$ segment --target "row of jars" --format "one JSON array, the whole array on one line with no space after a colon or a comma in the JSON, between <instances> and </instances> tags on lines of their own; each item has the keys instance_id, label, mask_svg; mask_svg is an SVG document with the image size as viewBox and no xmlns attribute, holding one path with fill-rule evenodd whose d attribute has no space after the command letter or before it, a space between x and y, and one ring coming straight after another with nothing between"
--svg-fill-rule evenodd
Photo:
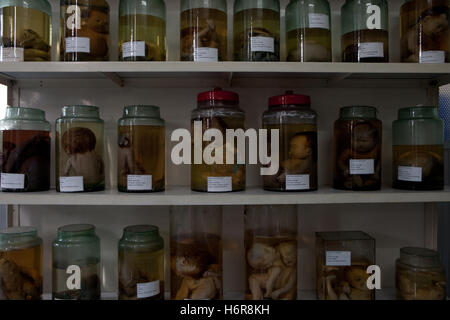
<instances>
[{"instance_id":1,"label":"row of jars","mask_svg":"<svg viewBox=\"0 0 450 320\"><path fill-rule=\"evenodd\" d=\"M47 0L11 0L0 3L0 32L2 36L0 61L49 61L51 57L51 7ZM450 0L409 0L401 8L401 62L439 63L450 62ZM110 47L109 6L107 0L61 0L61 29L60 45L61 61L106 61L110 59ZM346 0L341 10L341 49L343 62L389 62L389 13L387 0ZM180 60L185 61L227 61L227 0L180 0ZM166 8L163 0L121 0L119 7L119 61L165 61L167 57L166 50ZM234 0L234 46L233 61L280 61L280 0ZM291 0L286 9L286 43L287 61L312 62L332 61L330 4L327 0Z\"/></svg>"}]
</instances>

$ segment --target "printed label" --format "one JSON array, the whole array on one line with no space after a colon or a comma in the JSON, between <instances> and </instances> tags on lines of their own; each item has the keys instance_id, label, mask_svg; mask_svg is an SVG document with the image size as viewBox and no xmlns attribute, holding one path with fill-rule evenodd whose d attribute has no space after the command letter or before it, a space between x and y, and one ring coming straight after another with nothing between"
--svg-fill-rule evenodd
<instances>
[{"instance_id":1,"label":"printed label","mask_svg":"<svg viewBox=\"0 0 450 320\"><path fill-rule=\"evenodd\" d=\"M306 174L307 175L286 175L286 190L306 190L310 189L310 175Z\"/></svg>"},{"instance_id":2,"label":"printed label","mask_svg":"<svg viewBox=\"0 0 450 320\"><path fill-rule=\"evenodd\" d=\"M127 175L127 189L131 191L139 191L152 190L152 175Z\"/></svg>"},{"instance_id":3,"label":"printed label","mask_svg":"<svg viewBox=\"0 0 450 320\"><path fill-rule=\"evenodd\" d=\"M422 182L422 169L421 167L403 166L399 166L398 169L398 180L402 181L417 182Z\"/></svg>"},{"instance_id":4,"label":"printed label","mask_svg":"<svg viewBox=\"0 0 450 320\"><path fill-rule=\"evenodd\" d=\"M374 169L374 159L350 159L349 167L351 176L352 175L369 174L374 174L375 170Z\"/></svg>"},{"instance_id":5,"label":"printed label","mask_svg":"<svg viewBox=\"0 0 450 320\"><path fill-rule=\"evenodd\" d=\"M25 180L25 176L26 175L22 174L1 173L1 188L4 189L24 189L25 185L24 186Z\"/></svg>"},{"instance_id":6,"label":"printed label","mask_svg":"<svg viewBox=\"0 0 450 320\"><path fill-rule=\"evenodd\" d=\"M122 54L123 58L134 57L145 57L145 41L133 41L129 42L124 42L122 46Z\"/></svg>"},{"instance_id":7,"label":"printed label","mask_svg":"<svg viewBox=\"0 0 450 320\"><path fill-rule=\"evenodd\" d=\"M65 52L68 53L90 53L90 38L84 37L68 37L66 38L65 39Z\"/></svg>"},{"instance_id":8,"label":"printed label","mask_svg":"<svg viewBox=\"0 0 450 320\"><path fill-rule=\"evenodd\" d=\"M251 37L251 51L254 52L267 52L274 53L274 38L272 37L268 37L258 36L256 37Z\"/></svg>"},{"instance_id":9,"label":"printed label","mask_svg":"<svg viewBox=\"0 0 450 320\"><path fill-rule=\"evenodd\" d=\"M60 183L60 192L80 192L84 191L84 187L83 178L82 176L75 176L71 177L60 177L59 181Z\"/></svg>"},{"instance_id":10,"label":"printed label","mask_svg":"<svg viewBox=\"0 0 450 320\"><path fill-rule=\"evenodd\" d=\"M1 53L1 61L6 62L23 62L24 60L24 48L18 47L0 47Z\"/></svg>"},{"instance_id":11,"label":"printed label","mask_svg":"<svg viewBox=\"0 0 450 320\"><path fill-rule=\"evenodd\" d=\"M422 51L420 54L420 63L445 63L445 51Z\"/></svg>"},{"instance_id":12,"label":"printed label","mask_svg":"<svg viewBox=\"0 0 450 320\"><path fill-rule=\"evenodd\" d=\"M160 294L160 282L161 281L157 280L155 281L144 283L138 283L137 286L137 298L141 299L143 298L147 298Z\"/></svg>"},{"instance_id":13,"label":"printed label","mask_svg":"<svg viewBox=\"0 0 450 320\"><path fill-rule=\"evenodd\" d=\"M326 251L326 266L351 266L351 252L349 251Z\"/></svg>"},{"instance_id":14,"label":"printed label","mask_svg":"<svg viewBox=\"0 0 450 320\"><path fill-rule=\"evenodd\" d=\"M360 44L359 52L360 58L383 58L384 56L384 44L381 42L365 42Z\"/></svg>"},{"instance_id":15,"label":"printed label","mask_svg":"<svg viewBox=\"0 0 450 320\"><path fill-rule=\"evenodd\" d=\"M207 180L207 191L210 192L228 192L232 191L232 177L208 177Z\"/></svg>"},{"instance_id":16,"label":"printed label","mask_svg":"<svg viewBox=\"0 0 450 320\"><path fill-rule=\"evenodd\" d=\"M325 29L329 30L330 28L329 20L329 16L325 14L313 13L309 13L308 18L309 16L309 28L316 28Z\"/></svg>"},{"instance_id":17,"label":"printed label","mask_svg":"<svg viewBox=\"0 0 450 320\"><path fill-rule=\"evenodd\" d=\"M217 62L218 60L218 49L216 48L202 47L198 48L194 48L194 61L199 62Z\"/></svg>"}]
</instances>

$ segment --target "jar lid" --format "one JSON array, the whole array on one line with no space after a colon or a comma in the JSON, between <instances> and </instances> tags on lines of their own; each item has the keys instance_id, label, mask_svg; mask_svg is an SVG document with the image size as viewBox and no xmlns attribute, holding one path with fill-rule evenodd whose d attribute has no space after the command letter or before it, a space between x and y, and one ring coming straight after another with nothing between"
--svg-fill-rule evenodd
<instances>
[{"instance_id":1,"label":"jar lid","mask_svg":"<svg viewBox=\"0 0 450 320\"><path fill-rule=\"evenodd\" d=\"M5 228L0 230L0 239L5 239L17 237L28 236L37 236L37 229L34 227L28 226L25 226L21 227L15 227Z\"/></svg>"},{"instance_id":2,"label":"jar lid","mask_svg":"<svg viewBox=\"0 0 450 320\"><path fill-rule=\"evenodd\" d=\"M286 91L284 95L274 96L269 98L269 107L273 106L288 105L310 105L311 101L310 96L298 94L294 94L293 91Z\"/></svg>"},{"instance_id":3,"label":"jar lid","mask_svg":"<svg viewBox=\"0 0 450 320\"><path fill-rule=\"evenodd\" d=\"M400 260L404 263L416 267L422 268L431 267L435 267L440 266L440 258L438 252L430 249L417 247L405 247L400 249Z\"/></svg>"},{"instance_id":4,"label":"jar lid","mask_svg":"<svg viewBox=\"0 0 450 320\"><path fill-rule=\"evenodd\" d=\"M158 106L148 105L128 105L130 106L125 106L124 109L123 116L126 117L139 117L156 118L160 118L160 109Z\"/></svg>"},{"instance_id":5,"label":"jar lid","mask_svg":"<svg viewBox=\"0 0 450 320\"><path fill-rule=\"evenodd\" d=\"M198 96L197 100L198 102L207 101L224 101L239 102L239 95L236 93L229 91L225 91L218 87L214 89L215 90L199 93Z\"/></svg>"},{"instance_id":6,"label":"jar lid","mask_svg":"<svg viewBox=\"0 0 450 320\"><path fill-rule=\"evenodd\" d=\"M95 106L87 105L67 105L69 106L64 106L62 109L62 116L65 117L76 117L95 118L99 118L99 108Z\"/></svg>"},{"instance_id":7,"label":"jar lid","mask_svg":"<svg viewBox=\"0 0 450 320\"><path fill-rule=\"evenodd\" d=\"M142 235L151 233L155 233L159 231L159 229L157 226L151 225L131 225L133 226L128 226L124 228L124 233L142 234Z\"/></svg>"},{"instance_id":8,"label":"jar lid","mask_svg":"<svg viewBox=\"0 0 450 320\"><path fill-rule=\"evenodd\" d=\"M45 121L45 111L38 109L34 108L12 107L7 107L6 110L4 119L17 120L40 120Z\"/></svg>"},{"instance_id":9,"label":"jar lid","mask_svg":"<svg viewBox=\"0 0 450 320\"><path fill-rule=\"evenodd\" d=\"M436 107L430 106L417 106L413 107L403 108L398 111L398 119L426 119L424 118L433 119L437 119L438 117L438 112Z\"/></svg>"},{"instance_id":10,"label":"jar lid","mask_svg":"<svg viewBox=\"0 0 450 320\"><path fill-rule=\"evenodd\" d=\"M377 110L375 107L371 106L345 106L347 107L342 107L340 110L340 118L353 119L376 119L377 117Z\"/></svg>"},{"instance_id":11,"label":"jar lid","mask_svg":"<svg viewBox=\"0 0 450 320\"><path fill-rule=\"evenodd\" d=\"M58 234L66 236L71 236L80 234L91 233L95 233L95 226L90 224L73 224L71 225L66 225L58 228Z\"/></svg>"}]
</instances>

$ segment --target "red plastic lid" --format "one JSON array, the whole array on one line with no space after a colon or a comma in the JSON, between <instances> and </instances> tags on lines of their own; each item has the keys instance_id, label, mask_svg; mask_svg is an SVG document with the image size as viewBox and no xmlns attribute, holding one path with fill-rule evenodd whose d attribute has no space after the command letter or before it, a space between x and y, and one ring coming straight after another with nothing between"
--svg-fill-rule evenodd
<instances>
[{"instance_id":1,"label":"red plastic lid","mask_svg":"<svg viewBox=\"0 0 450 320\"><path fill-rule=\"evenodd\" d=\"M197 100L198 102L205 101L218 100L227 101L238 102L239 100L239 95L236 93L228 91L224 91L220 88L216 88L212 91L210 91L199 93L198 96Z\"/></svg>"},{"instance_id":2,"label":"red plastic lid","mask_svg":"<svg viewBox=\"0 0 450 320\"><path fill-rule=\"evenodd\" d=\"M311 101L310 96L304 95L294 94L293 91L286 91L284 95L270 97L269 100L269 106L290 105L310 105Z\"/></svg>"}]
</instances>

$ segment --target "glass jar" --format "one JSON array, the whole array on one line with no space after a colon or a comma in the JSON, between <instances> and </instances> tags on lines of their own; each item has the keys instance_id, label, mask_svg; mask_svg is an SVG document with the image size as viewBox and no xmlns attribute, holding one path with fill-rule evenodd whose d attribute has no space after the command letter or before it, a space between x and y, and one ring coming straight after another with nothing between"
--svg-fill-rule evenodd
<instances>
[{"instance_id":1,"label":"glass jar","mask_svg":"<svg viewBox=\"0 0 450 320\"><path fill-rule=\"evenodd\" d=\"M180 57L181 61L215 62L227 60L227 5L226 0L181 0L180 7L181 16L180 21Z\"/></svg>"},{"instance_id":2,"label":"glass jar","mask_svg":"<svg viewBox=\"0 0 450 320\"><path fill-rule=\"evenodd\" d=\"M222 273L223 268L222 257L222 208L219 206L193 206L187 207L181 206L171 207L170 228L170 252L171 298L177 300L201 300L222 299L223 292Z\"/></svg>"},{"instance_id":3,"label":"glass jar","mask_svg":"<svg viewBox=\"0 0 450 320\"><path fill-rule=\"evenodd\" d=\"M51 128L50 123L46 121L44 111L38 109L26 108L17 108L7 107L5 116L0 122L0 148L1 155L0 159L1 169L1 190L13 192L28 191L42 191L49 190L50 186L50 132Z\"/></svg>"},{"instance_id":4,"label":"glass jar","mask_svg":"<svg viewBox=\"0 0 450 320\"><path fill-rule=\"evenodd\" d=\"M388 4L386 0L346 0L341 10L341 26L342 36L341 40L342 62L389 62L389 21Z\"/></svg>"},{"instance_id":5,"label":"glass jar","mask_svg":"<svg viewBox=\"0 0 450 320\"><path fill-rule=\"evenodd\" d=\"M444 188L444 126L443 121L439 118L437 108L431 107L417 106L419 107L404 108L399 110L398 115L398 120L393 122L393 188L411 190L440 190Z\"/></svg>"},{"instance_id":6,"label":"glass jar","mask_svg":"<svg viewBox=\"0 0 450 320\"><path fill-rule=\"evenodd\" d=\"M193 191L214 192L222 192L239 191L245 189L245 159L238 160L238 153L235 148L233 164L226 164L226 156L227 144L225 140L226 134L226 129L244 129L245 125L245 113L239 107L239 96L235 93L216 88L212 91L205 92L198 94L198 105L197 109L193 110L191 118L192 119L191 126L192 145L194 146L193 159L191 166L191 187ZM203 141L202 136L207 129L215 129L221 131L223 138L223 159L214 159L212 155L208 157L203 157L206 148L211 142ZM202 143L202 152L198 160L195 154L195 144ZM222 164L218 163L221 160Z\"/></svg>"},{"instance_id":7,"label":"glass jar","mask_svg":"<svg viewBox=\"0 0 450 320\"><path fill-rule=\"evenodd\" d=\"M107 1L103 0L60 0L61 10L61 32L60 49L61 61L109 61L109 36L110 32L109 19L109 5Z\"/></svg>"},{"instance_id":8,"label":"glass jar","mask_svg":"<svg viewBox=\"0 0 450 320\"><path fill-rule=\"evenodd\" d=\"M450 62L450 0L412 0L403 4L400 10L401 40L401 58L402 62L439 63Z\"/></svg>"},{"instance_id":9,"label":"glass jar","mask_svg":"<svg viewBox=\"0 0 450 320\"><path fill-rule=\"evenodd\" d=\"M400 249L400 258L396 260L396 279L397 299L402 300L446 300L446 280L445 267L441 264L438 252L430 249L411 247L405 247Z\"/></svg>"},{"instance_id":10,"label":"glass jar","mask_svg":"<svg viewBox=\"0 0 450 320\"><path fill-rule=\"evenodd\" d=\"M124 228L123 235L119 242L119 300L159 300L164 299L164 242L162 237L160 236L158 227L150 225L136 225Z\"/></svg>"},{"instance_id":11,"label":"glass jar","mask_svg":"<svg viewBox=\"0 0 450 320\"><path fill-rule=\"evenodd\" d=\"M280 300L296 300L297 296L297 215L296 205L285 205L271 206L247 206L245 210L245 238L244 243L245 249L246 271L246 294L245 296L247 300L261 300L265 299Z\"/></svg>"},{"instance_id":12,"label":"glass jar","mask_svg":"<svg viewBox=\"0 0 450 320\"><path fill-rule=\"evenodd\" d=\"M311 102L309 96L295 94L291 91L286 91L285 95L271 97L269 100L269 109L263 113L263 128L269 130L275 129L279 131L279 161L280 165L279 170L275 175L263 175L264 189L274 191L308 191L317 190L318 181L317 172L318 151L317 140L317 115L315 111L310 108Z\"/></svg>"},{"instance_id":13,"label":"glass jar","mask_svg":"<svg viewBox=\"0 0 450 320\"><path fill-rule=\"evenodd\" d=\"M287 61L296 62L332 62L331 32L331 19L330 6L328 0L291 0L286 9L286 43Z\"/></svg>"},{"instance_id":14,"label":"glass jar","mask_svg":"<svg viewBox=\"0 0 450 320\"><path fill-rule=\"evenodd\" d=\"M367 271L368 267L375 264L375 240L366 233L359 231L344 231L340 232L316 232L316 261L317 283L317 298L321 300L375 300L375 290L368 290L367 281L370 275Z\"/></svg>"},{"instance_id":15,"label":"glass jar","mask_svg":"<svg viewBox=\"0 0 450 320\"><path fill-rule=\"evenodd\" d=\"M40 300L42 295L43 274L42 263L42 240L38 237L36 228L32 227L14 227L0 230L0 300Z\"/></svg>"},{"instance_id":16,"label":"glass jar","mask_svg":"<svg viewBox=\"0 0 450 320\"><path fill-rule=\"evenodd\" d=\"M105 186L105 168L103 156L104 148L104 123L99 116L99 110L96 106L78 105L66 106L62 108L62 116L56 120L56 190L59 192L87 192L104 190Z\"/></svg>"},{"instance_id":17,"label":"glass jar","mask_svg":"<svg viewBox=\"0 0 450 320\"><path fill-rule=\"evenodd\" d=\"M234 61L280 61L280 4L278 0L235 0L234 5Z\"/></svg>"},{"instance_id":18,"label":"glass jar","mask_svg":"<svg viewBox=\"0 0 450 320\"><path fill-rule=\"evenodd\" d=\"M120 0L119 19L119 60L124 61L166 61L166 7L163 0L149 0L145 1L135 0Z\"/></svg>"},{"instance_id":19,"label":"glass jar","mask_svg":"<svg viewBox=\"0 0 450 320\"><path fill-rule=\"evenodd\" d=\"M377 109L369 106L351 106L340 109L340 118L334 123L334 188L343 190L366 191L380 190L381 186L382 150L382 122L377 119Z\"/></svg>"},{"instance_id":20,"label":"glass jar","mask_svg":"<svg viewBox=\"0 0 450 320\"><path fill-rule=\"evenodd\" d=\"M95 226L87 224L79 224L77 225L68 225L58 228L57 237L53 242L52 251L52 272L53 300L98 300L101 296L101 280L100 247L100 241L95 232Z\"/></svg>"},{"instance_id":21,"label":"glass jar","mask_svg":"<svg viewBox=\"0 0 450 320\"><path fill-rule=\"evenodd\" d=\"M51 60L51 6L47 0L3 0L0 4L0 32L1 36L0 49L0 61L7 62L36 61L47 61Z\"/></svg>"}]
</instances>

